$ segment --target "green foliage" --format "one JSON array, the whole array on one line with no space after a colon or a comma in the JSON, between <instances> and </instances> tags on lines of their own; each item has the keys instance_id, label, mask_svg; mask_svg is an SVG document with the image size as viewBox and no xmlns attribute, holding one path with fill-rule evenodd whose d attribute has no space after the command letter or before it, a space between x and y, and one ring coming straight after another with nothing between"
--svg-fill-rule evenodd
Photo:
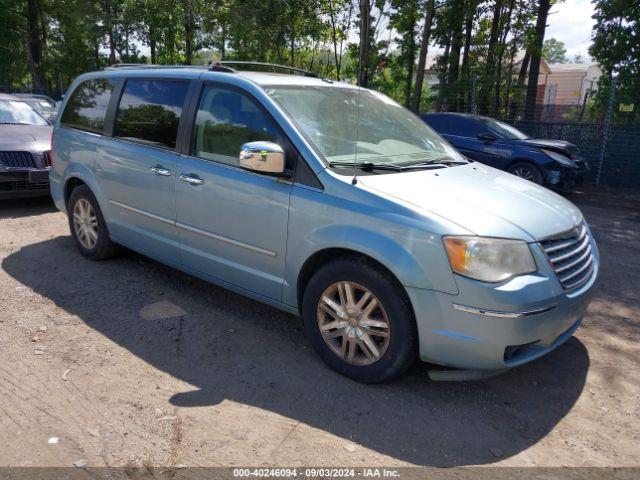
<instances>
[{"instance_id":1,"label":"green foliage","mask_svg":"<svg viewBox=\"0 0 640 480\"><path fill-rule=\"evenodd\" d=\"M164 64L204 64L223 59L271 62L309 69L323 76L355 83L359 80L406 105L414 101L418 62L429 0L202 0L0 0L0 88L13 89L36 87L59 96L78 74L119 62L144 62ZM497 116L521 117L526 89L520 62L525 51L534 51L535 27L539 4L538 0L435 0L435 12L429 32L429 53L420 102L421 111L429 108L470 111L475 104L479 112ZM640 5L637 0L594 0L596 25L590 54L609 72L618 71L618 101L639 104L640 85ZM607 103L610 75L579 115L602 116ZM565 45L552 38L544 42L543 55L551 62L567 62ZM362 27L368 27L362 46L358 35ZM368 52L360 58L363 44ZM438 55L432 62L436 46Z\"/></svg>"},{"instance_id":2,"label":"green foliage","mask_svg":"<svg viewBox=\"0 0 640 480\"><path fill-rule=\"evenodd\" d=\"M593 32L593 43L589 52L602 67L606 74L599 83L599 88L593 103L592 111L597 115L602 116L606 111L610 94L612 75L617 75L617 86L615 94L614 110L615 120L640 122L640 115L636 114L640 107L640 3L636 0L595 0L595 18L596 22ZM634 112L621 112L618 106L622 104L634 104Z\"/></svg>"},{"instance_id":3,"label":"green foliage","mask_svg":"<svg viewBox=\"0 0 640 480\"><path fill-rule=\"evenodd\" d=\"M566 50L564 42L559 41L555 38L551 38L544 41L542 52L543 56L548 63L566 63L568 60L566 56Z\"/></svg>"}]
</instances>

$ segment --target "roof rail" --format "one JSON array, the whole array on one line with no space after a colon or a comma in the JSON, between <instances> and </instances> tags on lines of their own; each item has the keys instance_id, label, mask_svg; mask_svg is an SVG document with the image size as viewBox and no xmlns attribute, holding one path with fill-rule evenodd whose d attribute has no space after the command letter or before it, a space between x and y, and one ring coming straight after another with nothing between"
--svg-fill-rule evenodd
<instances>
[{"instance_id":1,"label":"roof rail","mask_svg":"<svg viewBox=\"0 0 640 480\"><path fill-rule=\"evenodd\" d=\"M208 65L167 65L139 63L118 63L105 67L104 70L121 69L206 69L213 71L232 73L236 73L239 71L231 66L241 66L240 70L253 71L258 71L270 70L290 72L308 77L318 78L318 75L310 71L294 67L263 62L225 60L221 61L212 62Z\"/></svg>"},{"instance_id":2,"label":"roof rail","mask_svg":"<svg viewBox=\"0 0 640 480\"><path fill-rule=\"evenodd\" d=\"M248 67L243 70L254 71L263 71L260 69L283 70L308 77L319 78L316 74L310 71L294 67L287 66L270 63L262 62L245 61L223 60L211 64L211 69L216 68L229 68L225 65L236 65L242 67ZM252 70L252 67L257 67L257 70ZM236 71L232 68L230 69L234 71Z\"/></svg>"},{"instance_id":3,"label":"roof rail","mask_svg":"<svg viewBox=\"0 0 640 480\"><path fill-rule=\"evenodd\" d=\"M188 68L197 69L204 69L209 68L205 65L175 65L157 64L135 63L118 63L111 65L104 68L105 70L116 69L190 69Z\"/></svg>"}]
</instances>

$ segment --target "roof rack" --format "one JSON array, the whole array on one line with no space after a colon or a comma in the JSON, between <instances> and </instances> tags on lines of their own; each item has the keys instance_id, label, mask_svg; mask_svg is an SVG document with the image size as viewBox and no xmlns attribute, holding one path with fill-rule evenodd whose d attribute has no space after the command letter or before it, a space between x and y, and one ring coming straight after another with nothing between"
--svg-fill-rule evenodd
<instances>
[{"instance_id":1,"label":"roof rack","mask_svg":"<svg viewBox=\"0 0 640 480\"><path fill-rule=\"evenodd\" d=\"M135 63L118 63L111 65L104 68L105 70L114 69L194 69L206 69L209 68L205 65L200 66L198 65L175 65L157 64Z\"/></svg>"},{"instance_id":2,"label":"roof rack","mask_svg":"<svg viewBox=\"0 0 640 480\"><path fill-rule=\"evenodd\" d=\"M168 65L137 63L118 63L105 67L105 70L116 69L206 69L213 71L232 73L238 73L238 69L232 68L233 65L241 67L239 70L251 71L278 70L292 73L314 78L318 78L318 75L310 71L294 67L263 62L225 60L221 61L212 62L208 65Z\"/></svg>"},{"instance_id":3,"label":"roof rack","mask_svg":"<svg viewBox=\"0 0 640 480\"><path fill-rule=\"evenodd\" d=\"M294 67L264 62L245 61L223 60L224 61L213 62L210 67L211 70L221 71L218 69L227 69L233 72L237 70L226 66L229 65L234 65L248 68L241 68L241 69L250 71L262 71L262 69L279 70L283 70L308 77L319 78L316 74L310 71ZM256 68L258 69L252 70L252 67Z\"/></svg>"}]
</instances>

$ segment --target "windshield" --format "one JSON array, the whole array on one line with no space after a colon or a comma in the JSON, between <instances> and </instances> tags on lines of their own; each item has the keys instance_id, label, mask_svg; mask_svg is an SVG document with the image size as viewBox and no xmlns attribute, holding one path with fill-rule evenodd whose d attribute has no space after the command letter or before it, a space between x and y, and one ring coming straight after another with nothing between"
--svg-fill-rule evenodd
<instances>
[{"instance_id":1,"label":"windshield","mask_svg":"<svg viewBox=\"0 0 640 480\"><path fill-rule=\"evenodd\" d=\"M506 123L496 120L489 118L484 117L480 117L479 121L499 135L504 139L513 140L524 140L528 138L527 135L516 128Z\"/></svg>"},{"instance_id":2,"label":"windshield","mask_svg":"<svg viewBox=\"0 0 640 480\"><path fill-rule=\"evenodd\" d=\"M24 101L38 112L42 114L50 114L55 112L55 108L52 107L48 101L42 100L26 100Z\"/></svg>"},{"instance_id":3,"label":"windshield","mask_svg":"<svg viewBox=\"0 0 640 480\"><path fill-rule=\"evenodd\" d=\"M0 124L14 124L37 125L48 125L47 121L25 102L12 100L0 100Z\"/></svg>"},{"instance_id":4,"label":"windshield","mask_svg":"<svg viewBox=\"0 0 640 480\"><path fill-rule=\"evenodd\" d=\"M404 165L435 161L451 161L467 163L463 157L419 118L403 107L380 93L364 89L333 87L310 87L274 86L267 89L267 93L286 111L302 130L328 163L370 162L375 164Z\"/></svg>"}]
</instances>

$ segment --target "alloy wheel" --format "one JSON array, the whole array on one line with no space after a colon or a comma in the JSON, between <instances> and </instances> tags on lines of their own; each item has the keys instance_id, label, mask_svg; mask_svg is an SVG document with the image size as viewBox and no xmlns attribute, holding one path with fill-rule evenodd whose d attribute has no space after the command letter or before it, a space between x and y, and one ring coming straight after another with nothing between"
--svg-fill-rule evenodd
<instances>
[{"instance_id":1,"label":"alloy wheel","mask_svg":"<svg viewBox=\"0 0 640 480\"><path fill-rule=\"evenodd\" d=\"M383 306L377 297L365 287L354 282L342 281L333 284L326 289L319 299L317 310L317 320L319 329L323 339L332 352L349 364L361 366L373 364L382 357L388 348L390 336L390 324Z\"/></svg>"},{"instance_id":2,"label":"alloy wheel","mask_svg":"<svg viewBox=\"0 0 640 480\"><path fill-rule=\"evenodd\" d=\"M98 238L98 222L96 214L90 202L84 198L80 198L76 202L73 209L73 223L76 236L83 247L91 251L96 245Z\"/></svg>"},{"instance_id":3,"label":"alloy wheel","mask_svg":"<svg viewBox=\"0 0 640 480\"><path fill-rule=\"evenodd\" d=\"M525 167L521 167L514 170L513 173L515 175L526 180L533 181L535 181L535 175L533 171L529 168Z\"/></svg>"}]
</instances>

